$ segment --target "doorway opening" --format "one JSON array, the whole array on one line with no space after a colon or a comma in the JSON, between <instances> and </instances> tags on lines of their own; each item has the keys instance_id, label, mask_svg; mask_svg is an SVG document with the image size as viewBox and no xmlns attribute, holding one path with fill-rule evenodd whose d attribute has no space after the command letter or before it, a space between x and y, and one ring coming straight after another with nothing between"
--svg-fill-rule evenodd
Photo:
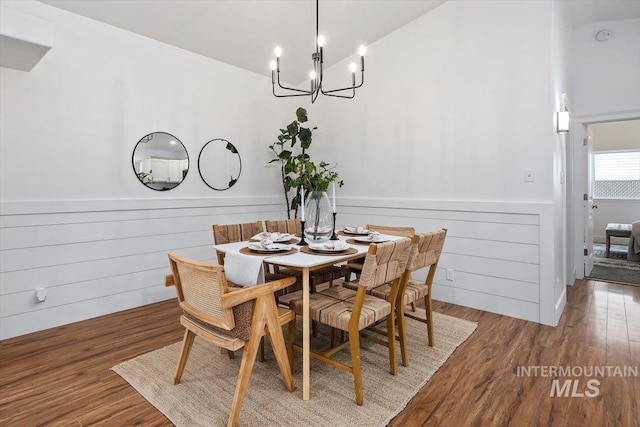
<instances>
[{"instance_id":1,"label":"doorway opening","mask_svg":"<svg viewBox=\"0 0 640 427\"><path fill-rule=\"evenodd\" d=\"M632 223L640 221L640 119L637 117L583 122L578 127L582 130L582 144L578 157L576 183L582 182L581 207L576 212L581 212L582 222L582 233L576 233L582 237L582 263L575 262L577 278L587 277L598 280L640 285L640 255L635 253L631 231ZM610 245L607 251L607 240Z\"/></svg>"}]
</instances>

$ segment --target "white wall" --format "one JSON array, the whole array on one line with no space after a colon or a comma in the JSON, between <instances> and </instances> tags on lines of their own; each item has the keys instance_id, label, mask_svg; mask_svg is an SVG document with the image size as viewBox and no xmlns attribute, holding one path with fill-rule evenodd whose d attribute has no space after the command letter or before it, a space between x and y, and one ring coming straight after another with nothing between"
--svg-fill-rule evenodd
<instances>
[{"instance_id":1,"label":"white wall","mask_svg":"<svg viewBox=\"0 0 640 427\"><path fill-rule=\"evenodd\" d=\"M211 224L282 217L278 169L265 166L269 158L267 147L292 112L272 102L267 78L34 1L2 1L0 5L52 21L54 26L54 46L30 73L0 67L0 278L0 339L64 324L173 297L175 291L163 287L163 276L168 272L167 251L174 250L201 259L213 259ZM153 131L169 132L179 138L188 150L191 167L184 183L169 192L155 192L142 185L134 174L131 161L132 151L140 138ZM215 192L203 183L197 171L197 155L204 144L212 138L224 138L232 142L242 155L243 169L238 183L226 192ZM45 303L35 304L33 288L46 287L49 295Z\"/></svg>"},{"instance_id":2,"label":"white wall","mask_svg":"<svg viewBox=\"0 0 640 427\"><path fill-rule=\"evenodd\" d=\"M574 92L573 100L577 116L599 115L605 113L624 112L640 109L640 19L635 19L616 21L605 21L589 24L576 29L573 36L573 60L572 77ZM607 42L600 42L595 39L595 34L602 29L612 30L612 36Z\"/></svg>"},{"instance_id":3,"label":"white wall","mask_svg":"<svg viewBox=\"0 0 640 427\"><path fill-rule=\"evenodd\" d=\"M561 79L556 88L556 75L552 75L552 2L540 1L457 1L446 3L368 47L366 81L353 102L321 98L309 111L318 122L332 124L320 128L317 134L319 157L336 164L347 185L339 192L345 204L359 206L372 204L379 209L391 209L387 222L402 221L404 211L427 219L434 210L442 221L415 222L433 228L448 222L448 209L441 204L454 203L457 221L473 224L478 210L500 217L494 221L516 222L519 215L533 215L537 224L539 255L535 260L537 273L532 279L542 300L536 300L537 317L542 323L555 324L556 308L561 312L554 283L562 275L562 251L558 255L556 218L562 218L562 207L556 210L554 189L559 179L558 142L554 132L553 113L566 80ZM530 307L510 291L518 287L514 281L504 277L512 271L505 266L488 274L501 284L490 291L478 285L478 289L452 292L441 287L452 284L440 283L434 294L435 298L529 319ZM480 276L486 274L477 262L457 255L446 260L447 267ZM346 61L333 67L326 81L327 88L339 84L348 65ZM495 240L502 242L514 239L520 243L516 235L496 230ZM524 169L535 169L535 182L524 182ZM360 217L354 211L348 218L352 221L368 221L364 208ZM504 248L488 256L506 260L508 249ZM463 250L448 241L444 249L449 253ZM455 230L458 238L465 239L464 230ZM414 201L405 208L405 199ZM563 77L565 70L556 73Z\"/></svg>"}]
</instances>

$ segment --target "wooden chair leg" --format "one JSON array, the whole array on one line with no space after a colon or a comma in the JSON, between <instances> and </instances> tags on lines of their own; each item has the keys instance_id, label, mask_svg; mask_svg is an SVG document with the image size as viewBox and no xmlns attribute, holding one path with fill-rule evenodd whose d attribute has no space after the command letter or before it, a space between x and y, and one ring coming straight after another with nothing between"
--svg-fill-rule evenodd
<instances>
[{"instance_id":1,"label":"wooden chair leg","mask_svg":"<svg viewBox=\"0 0 640 427\"><path fill-rule=\"evenodd\" d=\"M238 421L242 405L249 382L251 373L253 368L260 344L262 333L265 327L264 310L257 301L254 310L253 321L250 340L246 341L237 381L227 427L235 427Z\"/></svg>"},{"instance_id":2,"label":"wooden chair leg","mask_svg":"<svg viewBox=\"0 0 640 427\"><path fill-rule=\"evenodd\" d=\"M187 329L185 329L185 332L182 345L177 367L176 372L174 378L174 384L179 384L180 380L186 365L187 360L194 341L195 335L194 333Z\"/></svg>"},{"instance_id":3,"label":"wooden chair leg","mask_svg":"<svg viewBox=\"0 0 640 427\"><path fill-rule=\"evenodd\" d=\"M231 360L235 359L235 355L234 351L230 350L226 350L227 354L228 354L228 358Z\"/></svg>"},{"instance_id":4,"label":"wooden chair leg","mask_svg":"<svg viewBox=\"0 0 640 427\"><path fill-rule=\"evenodd\" d=\"M332 327L331 329L330 340L330 346L332 349L335 345L335 341L336 329Z\"/></svg>"},{"instance_id":5,"label":"wooden chair leg","mask_svg":"<svg viewBox=\"0 0 640 427\"><path fill-rule=\"evenodd\" d=\"M273 299L268 300L268 296L263 296L258 298L256 305L261 300L267 299L267 303L265 309L265 315L267 327L267 332L269 336L273 352L281 372L286 388L290 391L295 391L290 363L287 352L287 348L279 321L277 312L277 308Z\"/></svg>"},{"instance_id":6,"label":"wooden chair leg","mask_svg":"<svg viewBox=\"0 0 640 427\"><path fill-rule=\"evenodd\" d=\"M393 310L387 317L387 332L389 355L390 369L390 373L395 376L396 372L395 347L395 314Z\"/></svg>"},{"instance_id":7,"label":"wooden chair leg","mask_svg":"<svg viewBox=\"0 0 640 427\"><path fill-rule=\"evenodd\" d=\"M413 312L416 312L416 304L415 302L411 302L411 307Z\"/></svg>"},{"instance_id":8,"label":"wooden chair leg","mask_svg":"<svg viewBox=\"0 0 640 427\"><path fill-rule=\"evenodd\" d=\"M429 293L425 298L426 319L427 321L428 343L429 346L433 347L434 343L433 338L433 318L432 313L431 294Z\"/></svg>"},{"instance_id":9,"label":"wooden chair leg","mask_svg":"<svg viewBox=\"0 0 640 427\"><path fill-rule=\"evenodd\" d=\"M406 320L404 314L404 308L402 304L397 304L397 319L400 344L401 352L401 364L404 366L408 366L407 346L406 339Z\"/></svg>"},{"instance_id":10,"label":"wooden chair leg","mask_svg":"<svg viewBox=\"0 0 640 427\"><path fill-rule=\"evenodd\" d=\"M296 317L294 320L288 324L288 338L287 349L290 366L291 372L293 372L294 364L294 358L295 353L293 347L295 341L296 333Z\"/></svg>"},{"instance_id":11,"label":"wooden chair leg","mask_svg":"<svg viewBox=\"0 0 640 427\"><path fill-rule=\"evenodd\" d=\"M312 320L312 336L315 338L317 338L317 322L314 320Z\"/></svg>"},{"instance_id":12,"label":"wooden chair leg","mask_svg":"<svg viewBox=\"0 0 640 427\"><path fill-rule=\"evenodd\" d=\"M363 391L362 384L361 365L360 352L359 335L359 331L349 331L349 340L352 362L352 372L354 379L354 384L356 400L356 405L363 406Z\"/></svg>"}]
</instances>

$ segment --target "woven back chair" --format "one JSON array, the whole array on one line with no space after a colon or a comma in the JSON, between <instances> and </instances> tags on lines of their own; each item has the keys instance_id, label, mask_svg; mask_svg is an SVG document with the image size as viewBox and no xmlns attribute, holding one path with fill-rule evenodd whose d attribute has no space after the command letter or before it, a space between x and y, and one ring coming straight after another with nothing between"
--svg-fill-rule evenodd
<instances>
[{"instance_id":1,"label":"woven back chair","mask_svg":"<svg viewBox=\"0 0 640 427\"><path fill-rule=\"evenodd\" d=\"M214 244L222 244L247 241L255 235L263 231L263 226L261 221L256 221L258 222L222 225L215 224L212 226L213 230ZM224 254L217 251L218 264L223 265L224 263Z\"/></svg>"},{"instance_id":2,"label":"woven back chair","mask_svg":"<svg viewBox=\"0 0 640 427\"><path fill-rule=\"evenodd\" d=\"M365 227L369 230L376 231L383 234L406 237L410 237L416 233L414 227L396 226L389 226L369 224Z\"/></svg>"},{"instance_id":3,"label":"woven back chair","mask_svg":"<svg viewBox=\"0 0 640 427\"><path fill-rule=\"evenodd\" d=\"M287 233L292 234L299 237L301 236L301 224L299 220L295 219L290 219L286 220L265 220L265 227L267 232L274 232Z\"/></svg>"},{"instance_id":4,"label":"woven back chair","mask_svg":"<svg viewBox=\"0 0 640 427\"><path fill-rule=\"evenodd\" d=\"M419 240L417 246L417 253L413 261L408 264L407 269L410 272L414 272L424 268L429 268L428 272L424 281L420 281L409 278L398 296L403 302L398 301L397 306L399 310L398 315L399 322L404 322L404 316L415 319L427 324L428 342L429 346L433 346L433 334L431 290L437 267L443 248L447 232L447 229L443 229L431 232L418 234ZM405 305L414 303L421 298L424 298L426 316L422 318L412 313L406 312L404 310Z\"/></svg>"},{"instance_id":5,"label":"woven back chair","mask_svg":"<svg viewBox=\"0 0 640 427\"><path fill-rule=\"evenodd\" d=\"M415 234L415 230L413 227L399 226L390 226L369 224L365 227L372 231L376 231L382 234L405 237L410 237ZM358 277L362 269L362 263L364 262L364 258L359 258L350 262L345 265L345 276L348 280L351 278L351 274L354 273Z\"/></svg>"},{"instance_id":6,"label":"woven back chair","mask_svg":"<svg viewBox=\"0 0 640 427\"><path fill-rule=\"evenodd\" d=\"M354 377L356 404L363 405L363 394L360 351L360 335L363 330L383 320L387 322L387 342L376 337L371 340L387 347L389 351L390 373L395 374L396 369L395 356L395 297L388 301L367 294L368 290L392 281L394 297L399 290L400 281L407 264L412 242L408 237L379 244L371 244L364 261L362 273L358 282L354 282L357 290L336 286L310 295L310 319L323 323L335 329L348 332L348 340L321 353L311 352L312 357L351 373ZM331 358L335 353L348 345L351 349L351 365L344 364ZM303 300L299 298L290 302L297 315L302 315ZM293 346L299 350L300 346Z\"/></svg>"},{"instance_id":7,"label":"woven back chair","mask_svg":"<svg viewBox=\"0 0 640 427\"><path fill-rule=\"evenodd\" d=\"M179 303L183 311L179 321L185 328L185 333L174 379L174 384L180 383L194 339L196 335L217 346L232 351L245 347L229 417L228 426L236 426L258 349L261 337L266 334L270 337L274 353L286 387L290 392L295 389L292 378L291 369L293 358L292 342L295 336L295 314L289 310L276 307L273 295L276 291L291 284L296 279L290 278L238 290L231 289L227 283L223 266L210 264L188 259L173 253L168 253L173 279L167 279L167 283L172 281L176 288ZM289 347L285 345L281 326L289 323Z\"/></svg>"},{"instance_id":8,"label":"woven back chair","mask_svg":"<svg viewBox=\"0 0 640 427\"><path fill-rule=\"evenodd\" d=\"M346 271L341 267L332 266L312 271L310 275L310 281L311 293L316 293L318 285L325 284L329 286L333 286L333 281L344 277ZM299 220L293 219L287 220L265 220L266 232L276 232L294 234L301 237L301 225ZM299 279L296 286L288 289L289 294L295 291L299 291L302 287L301 272L299 271L280 267L276 267L274 272L278 273L293 275ZM279 301L283 304L287 305L291 297L279 297ZM314 336L316 335L314 328Z\"/></svg>"}]
</instances>

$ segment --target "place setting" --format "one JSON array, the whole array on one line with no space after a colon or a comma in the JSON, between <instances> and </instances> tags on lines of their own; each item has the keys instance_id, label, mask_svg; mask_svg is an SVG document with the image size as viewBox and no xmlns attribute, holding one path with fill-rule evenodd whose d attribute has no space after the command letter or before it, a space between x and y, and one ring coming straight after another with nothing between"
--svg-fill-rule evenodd
<instances>
[{"instance_id":1,"label":"place setting","mask_svg":"<svg viewBox=\"0 0 640 427\"><path fill-rule=\"evenodd\" d=\"M266 239L270 240L274 243L283 244L293 244L298 242L299 238L294 235L289 233L271 232L261 232L251 237L250 242L260 242Z\"/></svg>"},{"instance_id":2,"label":"place setting","mask_svg":"<svg viewBox=\"0 0 640 427\"><path fill-rule=\"evenodd\" d=\"M302 247L300 251L308 254L317 255L333 256L338 255L348 255L353 254L358 252L358 250L349 246L346 242L339 240L330 240L323 243L311 243L307 246Z\"/></svg>"},{"instance_id":3,"label":"place setting","mask_svg":"<svg viewBox=\"0 0 640 427\"><path fill-rule=\"evenodd\" d=\"M241 248L239 252L246 255L264 256L265 254L276 255L286 255L296 253L297 249L291 245L291 235L288 234L289 238L281 237L285 243L274 241L269 238L263 238L259 241L250 241L248 246ZM279 233L270 233L273 234L281 234ZM297 240L293 239L293 243Z\"/></svg>"},{"instance_id":4,"label":"place setting","mask_svg":"<svg viewBox=\"0 0 640 427\"><path fill-rule=\"evenodd\" d=\"M381 243L389 241L390 237L375 231L367 229L364 227L344 227L339 234L346 236L351 236L351 238L347 239L346 242L352 244L363 245L367 245L371 243Z\"/></svg>"}]
</instances>

